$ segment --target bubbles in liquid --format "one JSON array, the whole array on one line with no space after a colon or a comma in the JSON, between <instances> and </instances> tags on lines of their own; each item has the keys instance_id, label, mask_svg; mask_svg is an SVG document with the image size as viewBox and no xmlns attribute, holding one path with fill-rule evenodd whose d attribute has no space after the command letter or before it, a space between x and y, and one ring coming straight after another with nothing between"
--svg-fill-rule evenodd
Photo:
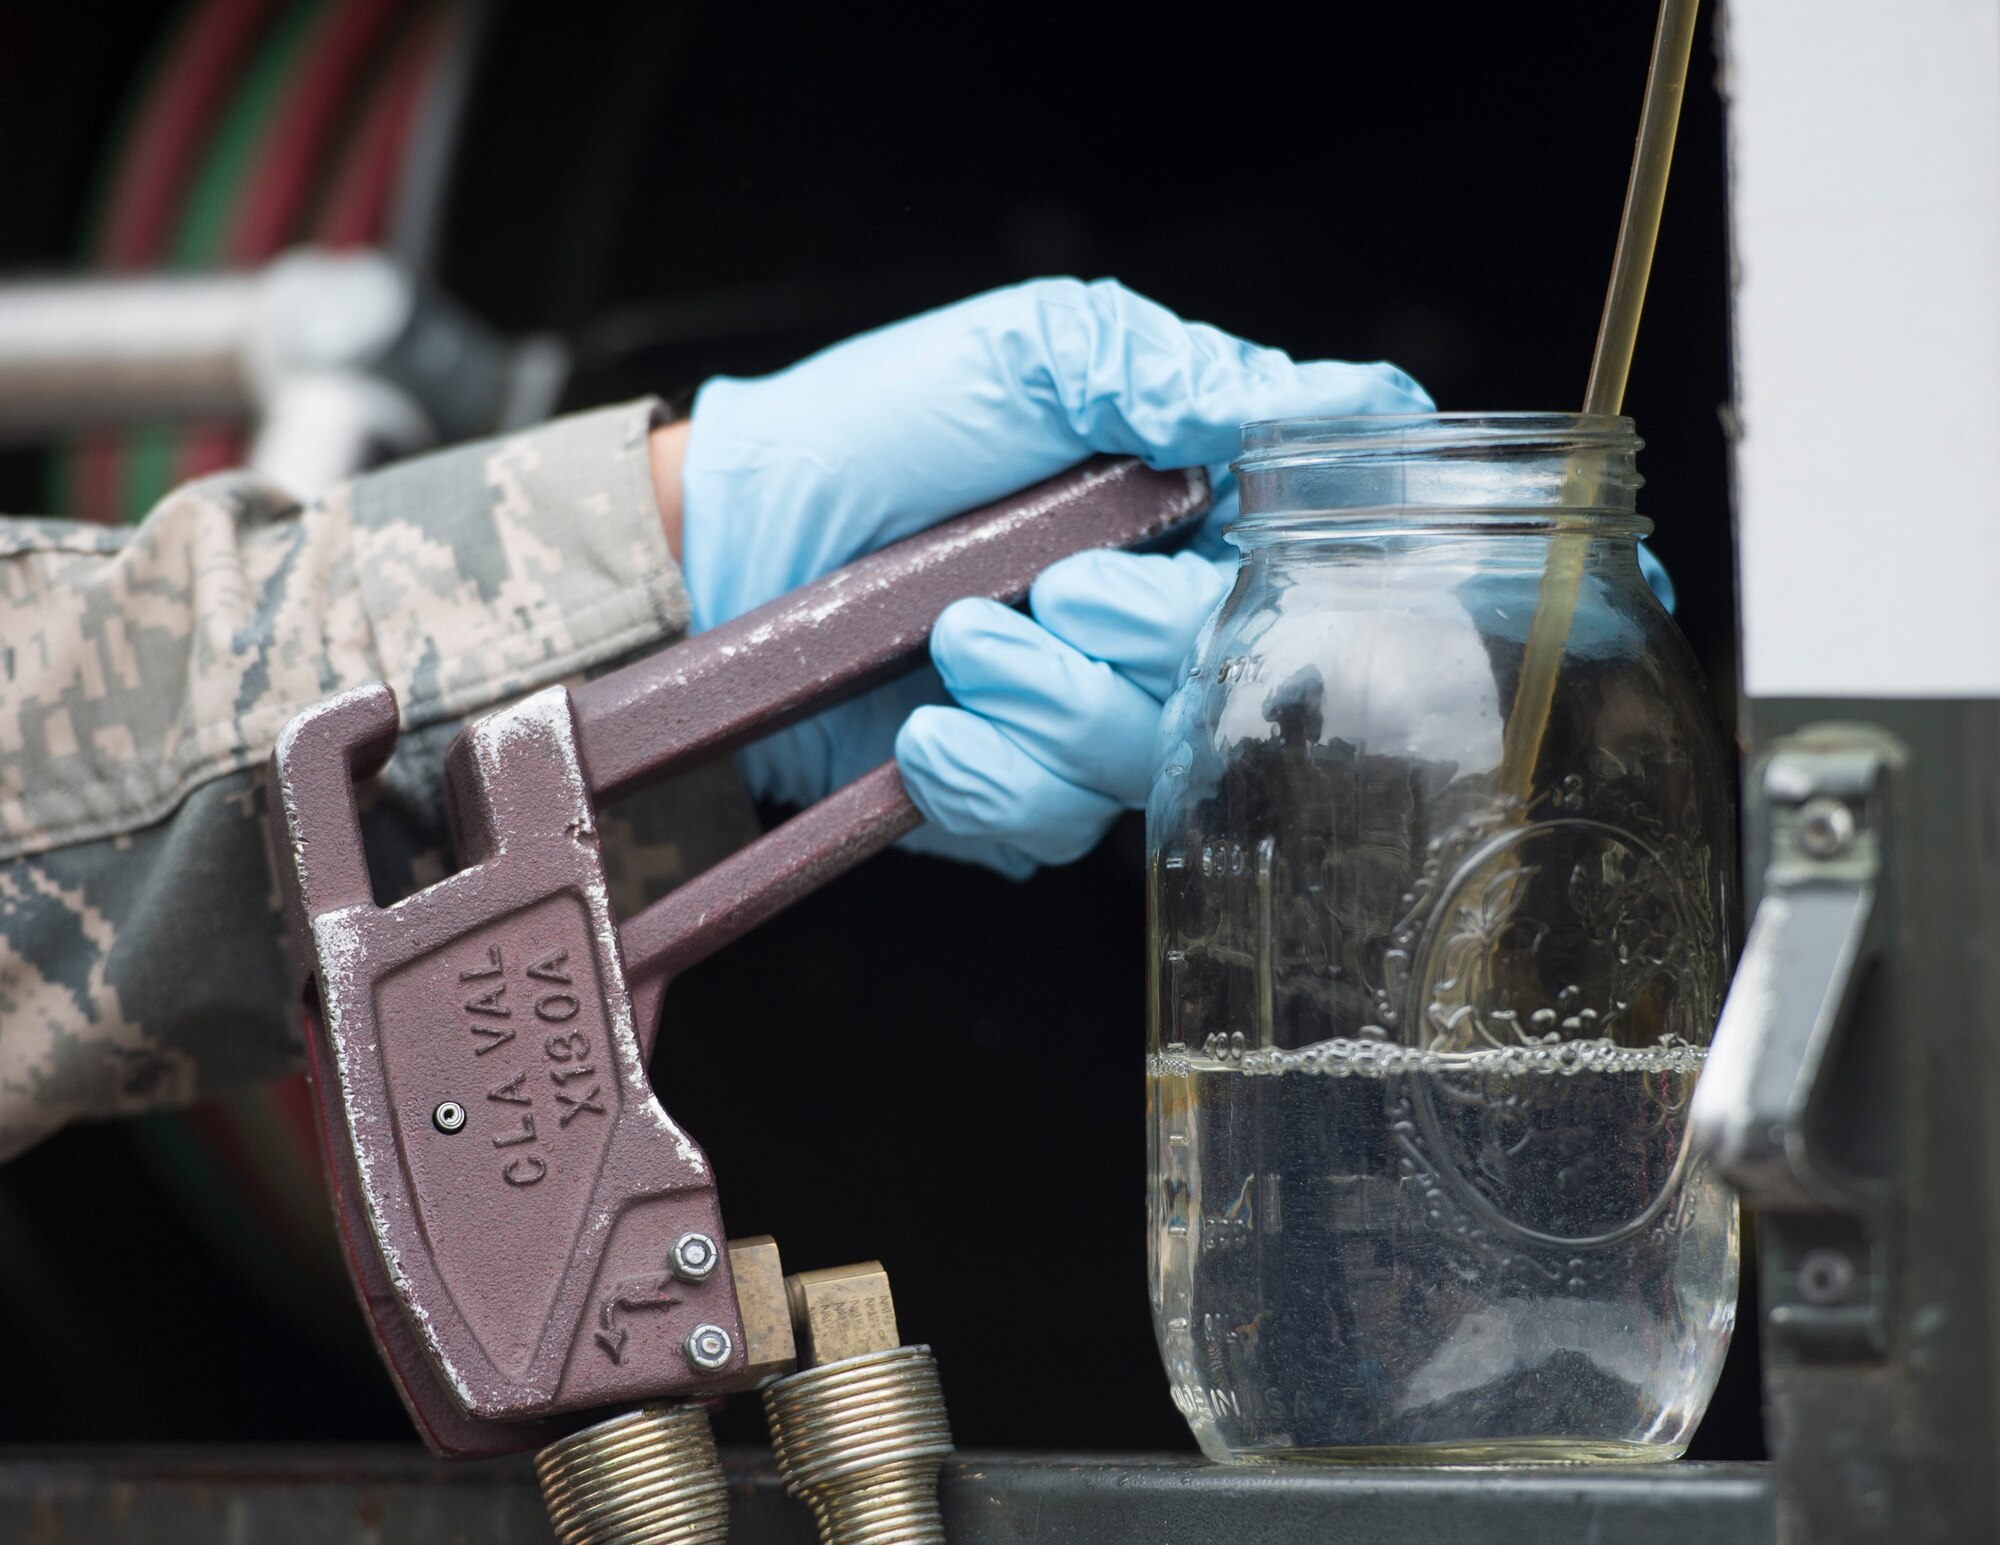
<instances>
[{"instance_id":1,"label":"bubbles in liquid","mask_svg":"<svg viewBox=\"0 0 2000 1545\"><path fill-rule=\"evenodd\" d=\"M1147 1070L1150 1076L1182 1076L1199 1071L1228 1070L1255 1077L1297 1073L1336 1078L1474 1072L1505 1075L1652 1072L1695 1075L1701 1071L1708 1049L1674 1042L1648 1047L1623 1047L1605 1039L1479 1049L1467 1052L1441 1051L1376 1040L1334 1038L1301 1048L1247 1048L1243 1034L1208 1036L1199 1055L1172 1049L1147 1056Z\"/></svg>"}]
</instances>

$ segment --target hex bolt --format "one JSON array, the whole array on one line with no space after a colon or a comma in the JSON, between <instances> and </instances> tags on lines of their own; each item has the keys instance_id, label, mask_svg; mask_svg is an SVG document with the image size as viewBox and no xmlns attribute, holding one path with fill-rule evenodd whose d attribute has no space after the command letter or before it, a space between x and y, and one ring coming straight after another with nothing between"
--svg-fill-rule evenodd
<instances>
[{"instance_id":1,"label":"hex bolt","mask_svg":"<svg viewBox=\"0 0 2000 1545\"><path fill-rule=\"evenodd\" d=\"M1829 796L1816 796L1806 802L1801 811L1796 838L1801 849L1813 858L1828 860L1843 856L1852 846L1856 833L1856 823L1852 810L1846 802Z\"/></svg>"},{"instance_id":2,"label":"hex bolt","mask_svg":"<svg viewBox=\"0 0 2000 1545\"><path fill-rule=\"evenodd\" d=\"M458 1132L465 1126L467 1119L466 1109L457 1101L447 1100L439 1103L433 1113L433 1124L440 1133L450 1134Z\"/></svg>"},{"instance_id":3,"label":"hex bolt","mask_svg":"<svg viewBox=\"0 0 2000 1545\"><path fill-rule=\"evenodd\" d=\"M1810 1251L1801 1259L1797 1271L1799 1295L1809 1303L1818 1306L1829 1306L1841 1303L1848 1297L1856 1278L1856 1269L1850 1257L1837 1249L1819 1248Z\"/></svg>"},{"instance_id":4,"label":"hex bolt","mask_svg":"<svg viewBox=\"0 0 2000 1545\"><path fill-rule=\"evenodd\" d=\"M671 1264L675 1275L682 1280L693 1283L705 1281L713 1274L720 1260L720 1252L714 1240L704 1233L690 1232L682 1235L674 1244L671 1251Z\"/></svg>"},{"instance_id":5,"label":"hex bolt","mask_svg":"<svg viewBox=\"0 0 2000 1545\"><path fill-rule=\"evenodd\" d=\"M705 1371L717 1371L727 1364L734 1350L733 1339L721 1326L705 1323L696 1326L684 1343L685 1356L693 1365Z\"/></svg>"}]
</instances>

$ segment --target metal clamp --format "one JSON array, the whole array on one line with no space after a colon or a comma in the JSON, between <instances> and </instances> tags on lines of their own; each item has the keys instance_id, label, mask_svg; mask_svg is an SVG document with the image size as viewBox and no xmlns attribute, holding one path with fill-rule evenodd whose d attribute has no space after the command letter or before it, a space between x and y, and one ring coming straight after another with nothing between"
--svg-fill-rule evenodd
<instances>
[{"instance_id":1,"label":"metal clamp","mask_svg":"<svg viewBox=\"0 0 2000 1545\"><path fill-rule=\"evenodd\" d=\"M1746 814L1754 852L1764 851L1761 898L1690 1114L1692 1144L1773 1225L1766 1229L1765 1305L1771 1333L1783 1355L1804 1360L1870 1361L1887 1354L1890 1281L1882 1255L1901 1145L1896 1054L1888 1008L1895 965L1894 790L1904 754L1896 740L1871 727L1827 724L1780 742L1760 764Z\"/></svg>"},{"instance_id":2,"label":"metal clamp","mask_svg":"<svg viewBox=\"0 0 2000 1545\"><path fill-rule=\"evenodd\" d=\"M1753 1205L1763 1210L1858 1212L1873 1204L1889 1176L1879 1125L1856 1131L1829 1120L1830 1103L1845 1094L1836 1076L1863 1048L1867 984L1882 963L1891 930L1891 901L1884 891L1890 778L1899 757L1893 743L1870 729L1831 727L1783 742L1762 765L1761 804L1751 811L1768 825L1768 860L1759 904L1691 1111L1694 1144Z\"/></svg>"}]
</instances>

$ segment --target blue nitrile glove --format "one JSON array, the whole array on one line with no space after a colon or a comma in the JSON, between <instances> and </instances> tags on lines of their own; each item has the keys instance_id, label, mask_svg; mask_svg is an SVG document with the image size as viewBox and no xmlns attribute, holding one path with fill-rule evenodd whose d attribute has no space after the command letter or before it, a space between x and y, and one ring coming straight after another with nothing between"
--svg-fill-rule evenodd
<instances>
[{"instance_id":1,"label":"blue nitrile glove","mask_svg":"<svg viewBox=\"0 0 2000 1545\"><path fill-rule=\"evenodd\" d=\"M932 658L958 707L917 707L896 741L897 756L914 801L939 825L962 837L985 837L1001 849L994 867L1024 875L1040 863L1065 863L1090 850L1121 810L1145 804L1161 709L1198 634L1229 587L1235 564L1189 551L1165 557L1099 550L1064 559L1045 571L1030 592L1030 617L988 600L965 600L946 609L932 635Z\"/></svg>"},{"instance_id":2,"label":"blue nitrile glove","mask_svg":"<svg viewBox=\"0 0 2000 1545\"><path fill-rule=\"evenodd\" d=\"M1235 558L1215 562L1195 551L1168 557L1099 550L1061 560L1039 578L1030 594L1030 617L988 600L963 600L945 611L932 635L932 658L958 707L917 706L895 743L905 781L918 805L951 833L994 840L1001 856L985 860L1010 873L1029 873L1037 863L1063 863L1088 852L1121 809L1143 807L1149 790L1159 715L1200 632L1232 582ZM1659 562L1641 547L1641 569L1670 611L1672 586Z\"/></svg>"},{"instance_id":3,"label":"blue nitrile glove","mask_svg":"<svg viewBox=\"0 0 2000 1545\"><path fill-rule=\"evenodd\" d=\"M923 671L739 752L739 765L754 796L807 804L895 753L913 798L931 822L910 843L1020 875L1086 852L1121 807L1141 799L1161 695L1223 585L1216 532L1234 516L1235 489L1226 471L1242 422L1279 416L1427 412L1431 401L1409 377L1388 364L1302 363L1176 316L1110 281L1044 280L997 291L850 340L769 378L711 380L696 397L684 467L683 564L698 628L722 622L882 545L1058 472L1097 451L1138 455L1157 468L1208 465L1218 498L1195 557L1083 556L1058 566L1035 588L1034 621L989 602L952 607L933 640L933 658L964 707L948 707L937 671Z\"/></svg>"},{"instance_id":4,"label":"blue nitrile glove","mask_svg":"<svg viewBox=\"0 0 2000 1545\"><path fill-rule=\"evenodd\" d=\"M1661 562L1642 541L1638 547L1638 559L1642 574L1648 585L1667 612L1672 615L1676 606L1676 590L1670 575Z\"/></svg>"}]
</instances>

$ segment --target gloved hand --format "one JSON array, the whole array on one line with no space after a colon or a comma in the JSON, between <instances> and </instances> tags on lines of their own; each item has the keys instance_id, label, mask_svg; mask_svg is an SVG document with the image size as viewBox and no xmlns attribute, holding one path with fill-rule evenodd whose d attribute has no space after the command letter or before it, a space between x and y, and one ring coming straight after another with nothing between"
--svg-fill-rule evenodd
<instances>
[{"instance_id":1,"label":"gloved hand","mask_svg":"<svg viewBox=\"0 0 2000 1545\"><path fill-rule=\"evenodd\" d=\"M1029 617L992 601L967 599L948 608L933 631L931 653L942 680L958 707L920 706L910 715L895 743L905 785L933 823L959 836L987 839L994 851L976 855L1006 873L1024 875L1041 863L1067 863L1092 848L1122 809L1142 807L1146 799L1161 709L1199 632L1228 588L1236 563L1191 550L1165 557L1100 550L1077 554L1048 568L1031 589Z\"/></svg>"},{"instance_id":2,"label":"gloved hand","mask_svg":"<svg viewBox=\"0 0 2000 1545\"><path fill-rule=\"evenodd\" d=\"M1196 551L1169 558L1090 552L1057 565L1034 587L1030 618L990 602L951 607L932 637L935 666L739 752L752 795L805 805L895 754L912 797L930 821L909 843L1019 875L1087 852L1122 807L1142 801L1161 699L1228 578L1217 533L1235 514L1235 489L1226 469L1243 422L1278 416L1429 411L1431 401L1408 376L1388 364L1303 363L1176 316L1110 281L1047 280L1000 290L852 339L771 377L711 380L696 397L683 471L683 565L698 629L724 621L882 545L1058 472L1096 451L1133 454L1162 469L1207 464L1218 497Z\"/></svg>"},{"instance_id":3,"label":"gloved hand","mask_svg":"<svg viewBox=\"0 0 2000 1545\"><path fill-rule=\"evenodd\" d=\"M964 600L945 611L933 633L932 656L958 708L917 707L898 738L896 754L917 804L953 833L991 835L1015 861L1061 863L1087 852L1122 807L1142 808L1149 788L1159 716L1200 631L1230 586L1236 555L1215 561L1193 550L1166 557L1097 550L1059 561L1040 576L1030 593L1030 618L988 600ZM1641 545L1641 570L1669 612L1675 603L1671 581L1657 559Z\"/></svg>"}]
</instances>

